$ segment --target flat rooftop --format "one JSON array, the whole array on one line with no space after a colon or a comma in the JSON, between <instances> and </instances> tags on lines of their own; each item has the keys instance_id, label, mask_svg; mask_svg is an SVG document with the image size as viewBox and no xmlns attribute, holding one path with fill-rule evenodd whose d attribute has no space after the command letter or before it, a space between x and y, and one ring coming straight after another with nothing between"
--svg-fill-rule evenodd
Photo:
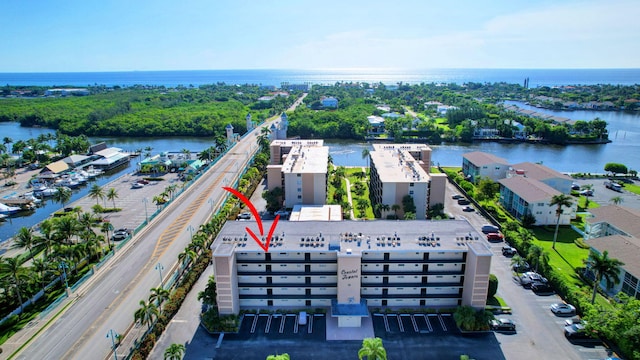
<instances>
[{"instance_id":1,"label":"flat rooftop","mask_svg":"<svg viewBox=\"0 0 640 360\"><path fill-rule=\"evenodd\" d=\"M365 251L394 252L419 251L423 252L448 251L467 251L470 247L478 254L491 254L490 250L482 241L483 235L478 232L465 220L448 220L428 221L420 220L398 221L394 220L329 222L325 221L310 221L300 222L283 220L278 222L268 251L273 252L293 251L314 252L340 251L345 253L349 248L352 253ZM259 234L257 223L253 221L229 221L224 225L214 243L214 252L219 255L233 251L250 252L263 252L262 248L247 234L246 227L250 228L254 233ZM273 221L263 221L263 229L266 238Z\"/></svg>"},{"instance_id":2,"label":"flat rooftop","mask_svg":"<svg viewBox=\"0 0 640 360\"><path fill-rule=\"evenodd\" d=\"M282 167L284 173L327 173L329 148L324 146L296 146L291 149Z\"/></svg>"},{"instance_id":3,"label":"flat rooftop","mask_svg":"<svg viewBox=\"0 0 640 360\"><path fill-rule=\"evenodd\" d=\"M411 152L415 152L425 150L432 150L429 146L425 144L410 143L402 144L388 144L376 143L372 145L374 151L391 150L391 151L399 149L404 150Z\"/></svg>"},{"instance_id":4,"label":"flat rooftop","mask_svg":"<svg viewBox=\"0 0 640 360\"><path fill-rule=\"evenodd\" d=\"M270 145L277 145L285 147L289 147L297 145L310 146L323 146L323 140L321 139L312 139L314 140L308 139L282 139L278 140L273 140Z\"/></svg>"},{"instance_id":5,"label":"flat rooftop","mask_svg":"<svg viewBox=\"0 0 640 360\"><path fill-rule=\"evenodd\" d=\"M407 150L393 147L388 149L378 150L370 152L371 162L376 169L381 181L385 183L420 182L428 182L430 178L428 174L422 169L421 165Z\"/></svg>"},{"instance_id":6,"label":"flat rooftop","mask_svg":"<svg viewBox=\"0 0 640 360\"><path fill-rule=\"evenodd\" d=\"M341 206L339 205L295 205L289 217L289 221L343 221Z\"/></svg>"}]
</instances>

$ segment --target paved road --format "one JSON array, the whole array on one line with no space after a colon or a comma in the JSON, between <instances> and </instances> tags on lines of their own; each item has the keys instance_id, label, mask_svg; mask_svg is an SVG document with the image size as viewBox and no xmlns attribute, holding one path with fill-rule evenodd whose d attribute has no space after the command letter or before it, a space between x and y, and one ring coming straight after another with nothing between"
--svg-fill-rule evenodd
<instances>
[{"instance_id":1,"label":"paved road","mask_svg":"<svg viewBox=\"0 0 640 360\"><path fill-rule=\"evenodd\" d=\"M133 313L140 307L139 301L148 299L150 289L159 286L161 277L165 280L170 271L177 261L177 256L189 243L191 234L196 232L200 225L208 220L212 212L217 209L228 193L221 188L225 186L233 186L240 172L244 170L248 160L257 149L257 140L261 127L271 125L272 119L240 140L221 160L156 218L124 248L119 251L110 262L73 294L75 298L70 307L19 355L18 359L103 359L109 356L111 349L111 341L106 335L111 329L118 333L124 333L133 321ZM118 355L125 355L129 350L125 348Z\"/></svg>"}]
</instances>

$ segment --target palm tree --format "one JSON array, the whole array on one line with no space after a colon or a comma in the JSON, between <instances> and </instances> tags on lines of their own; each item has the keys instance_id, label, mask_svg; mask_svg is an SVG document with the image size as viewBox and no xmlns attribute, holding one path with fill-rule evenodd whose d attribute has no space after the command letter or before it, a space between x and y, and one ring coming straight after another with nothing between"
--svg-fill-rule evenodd
<instances>
[{"instance_id":1,"label":"palm tree","mask_svg":"<svg viewBox=\"0 0 640 360\"><path fill-rule=\"evenodd\" d=\"M147 325L149 331L154 321L158 316L158 309L154 303L141 300L139 304L140 304L140 308L134 312L134 321L143 325Z\"/></svg>"},{"instance_id":2,"label":"palm tree","mask_svg":"<svg viewBox=\"0 0 640 360\"><path fill-rule=\"evenodd\" d=\"M29 252L30 257L32 253L32 249L35 244L35 238L33 234L33 230L30 228L22 226L19 230L17 234L14 239L14 241L11 247L14 248L27 248Z\"/></svg>"},{"instance_id":3,"label":"palm tree","mask_svg":"<svg viewBox=\"0 0 640 360\"><path fill-rule=\"evenodd\" d=\"M364 338L362 344L362 348L358 352L358 356L359 360L362 360L366 356L367 360L386 360L387 356L386 351L383 346L382 339L377 337L375 338Z\"/></svg>"},{"instance_id":4,"label":"palm tree","mask_svg":"<svg viewBox=\"0 0 640 360\"><path fill-rule=\"evenodd\" d=\"M97 223L97 219L93 214L86 212L84 212L78 216L78 224L85 230L89 233L95 235L95 231L93 231L93 225Z\"/></svg>"},{"instance_id":5,"label":"palm tree","mask_svg":"<svg viewBox=\"0 0 640 360\"><path fill-rule=\"evenodd\" d=\"M66 244L70 244L73 236L77 234L78 226L78 221L74 217L70 216L61 216L63 217L56 218L53 226L56 232L56 236L60 236Z\"/></svg>"},{"instance_id":6,"label":"palm tree","mask_svg":"<svg viewBox=\"0 0 640 360\"><path fill-rule=\"evenodd\" d=\"M612 197L610 200L613 204L618 205L622 203L623 202L623 198L620 196L614 196L616 197Z\"/></svg>"},{"instance_id":7,"label":"palm tree","mask_svg":"<svg viewBox=\"0 0 640 360\"><path fill-rule=\"evenodd\" d=\"M165 348L164 356L164 360L181 360L186 350L185 345L173 343L166 349Z\"/></svg>"},{"instance_id":8,"label":"palm tree","mask_svg":"<svg viewBox=\"0 0 640 360\"><path fill-rule=\"evenodd\" d=\"M593 251L592 250L587 261L587 268L591 271L595 273L595 277L592 298L591 302L593 305L597 293L597 289L603 278L605 279L607 288L611 288L613 284L617 284L620 282L619 271L619 267L625 265L622 261L608 257L608 251L605 250L601 255Z\"/></svg>"},{"instance_id":9,"label":"palm tree","mask_svg":"<svg viewBox=\"0 0 640 360\"><path fill-rule=\"evenodd\" d=\"M559 194L553 196L548 206L557 206L556 212L557 220L553 240L552 248L555 249L555 246L559 229L560 216L562 215L563 211L563 207L571 207L573 203L571 199L568 195L563 194Z\"/></svg>"},{"instance_id":10,"label":"palm tree","mask_svg":"<svg viewBox=\"0 0 640 360\"><path fill-rule=\"evenodd\" d=\"M283 354L275 355L268 355L266 359L267 360L290 360L290 357L287 352Z\"/></svg>"},{"instance_id":11,"label":"palm tree","mask_svg":"<svg viewBox=\"0 0 640 360\"><path fill-rule=\"evenodd\" d=\"M397 212L401 207L401 206L397 204L393 204L391 207L391 210L393 210L395 214L395 217L398 218L398 216Z\"/></svg>"},{"instance_id":12,"label":"palm tree","mask_svg":"<svg viewBox=\"0 0 640 360\"><path fill-rule=\"evenodd\" d=\"M59 187L52 197L53 201L62 203L63 209L65 205L71 198L72 193L71 190L65 187Z\"/></svg>"},{"instance_id":13,"label":"palm tree","mask_svg":"<svg viewBox=\"0 0 640 360\"><path fill-rule=\"evenodd\" d=\"M93 184L89 191L88 196L91 198L96 200L96 204L99 204L99 200L103 199L105 195L104 190L97 184Z\"/></svg>"},{"instance_id":14,"label":"palm tree","mask_svg":"<svg viewBox=\"0 0 640 360\"><path fill-rule=\"evenodd\" d=\"M21 310L23 307L22 295L20 289L24 283L28 281L30 277L28 269L24 268L21 263L17 257L11 257L7 258L0 258L0 278L6 278L9 280L9 284L14 286Z\"/></svg>"},{"instance_id":15,"label":"palm tree","mask_svg":"<svg viewBox=\"0 0 640 360\"><path fill-rule=\"evenodd\" d=\"M366 159L367 165L368 168L369 166L369 160L370 150L368 148L364 148L362 151L362 155L361 153L363 159Z\"/></svg>"},{"instance_id":16,"label":"palm tree","mask_svg":"<svg viewBox=\"0 0 640 360\"><path fill-rule=\"evenodd\" d=\"M149 297L149 302L152 303L156 302L160 312L162 311L162 303L167 300L168 300L170 295L169 290L163 288L162 286L154 288L151 289L151 293Z\"/></svg>"},{"instance_id":17,"label":"palm tree","mask_svg":"<svg viewBox=\"0 0 640 360\"><path fill-rule=\"evenodd\" d=\"M514 255L511 259L511 266L515 269L520 269L518 270L525 268L528 264L526 260L522 257L519 255Z\"/></svg>"},{"instance_id":18,"label":"palm tree","mask_svg":"<svg viewBox=\"0 0 640 360\"><path fill-rule=\"evenodd\" d=\"M114 209L116 208L115 199L119 197L118 194L117 190L114 188L110 188L107 193L106 196L107 199L112 201Z\"/></svg>"},{"instance_id":19,"label":"palm tree","mask_svg":"<svg viewBox=\"0 0 640 360\"><path fill-rule=\"evenodd\" d=\"M111 250L109 232L114 230L114 225L109 222L103 222L101 226L101 232L106 233L106 237L109 250Z\"/></svg>"},{"instance_id":20,"label":"palm tree","mask_svg":"<svg viewBox=\"0 0 640 360\"><path fill-rule=\"evenodd\" d=\"M46 249L44 254L46 258L49 255L53 246L57 243L57 239L53 236L55 235L53 223L51 219L44 219L40 224L40 229L39 231L41 235L35 237L36 246L42 245Z\"/></svg>"},{"instance_id":21,"label":"palm tree","mask_svg":"<svg viewBox=\"0 0 640 360\"><path fill-rule=\"evenodd\" d=\"M538 272L538 270L541 260L544 261L548 261L548 255L541 246L534 245L529 248L527 255L531 262L535 262L535 272Z\"/></svg>"},{"instance_id":22,"label":"palm tree","mask_svg":"<svg viewBox=\"0 0 640 360\"><path fill-rule=\"evenodd\" d=\"M44 291L46 285L46 274L49 269L50 271L50 268L51 262L47 261L43 258L36 258L32 260L32 266L34 270L38 273L40 277L39 282L40 280L40 285Z\"/></svg>"}]
</instances>

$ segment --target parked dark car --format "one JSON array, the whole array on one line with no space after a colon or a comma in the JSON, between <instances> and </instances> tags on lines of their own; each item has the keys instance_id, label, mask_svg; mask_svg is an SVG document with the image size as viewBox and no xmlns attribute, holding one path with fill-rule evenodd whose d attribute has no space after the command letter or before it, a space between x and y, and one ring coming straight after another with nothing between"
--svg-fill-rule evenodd
<instances>
[{"instance_id":1,"label":"parked dark car","mask_svg":"<svg viewBox=\"0 0 640 360\"><path fill-rule=\"evenodd\" d=\"M564 331L565 337L572 340L577 339L594 339L596 338L595 334L591 334L585 330L585 325L581 323L575 324L568 325L564 327Z\"/></svg>"},{"instance_id":2,"label":"parked dark car","mask_svg":"<svg viewBox=\"0 0 640 360\"><path fill-rule=\"evenodd\" d=\"M516 331L516 325L512 320L504 318L499 318L501 319L495 319L490 321L490 326L492 330L503 331Z\"/></svg>"},{"instance_id":3,"label":"parked dark car","mask_svg":"<svg viewBox=\"0 0 640 360\"><path fill-rule=\"evenodd\" d=\"M523 287L529 289L535 283L548 283L547 279L543 277L539 274L535 272L524 272L520 277L520 282Z\"/></svg>"},{"instance_id":4,"label":"parked dark car","mask_svg":"<svg viewBox=\"0 0 640 360\"><path fill-rule=\"evenodd\" d=\"M547 282L533 281L530 285L531 290L538 295L551 294L555 293L554 289Z\"/></svg>"},{"instance_id":5,"label":"parked dark car","mask_svg":"<svg viewBox=\"0 0 640 360\"><path fill-rule=\"evenodd\" d=\"M529 264L525 262L525 263L521 265L515 264L512 266L512 270L518 273L522 273L526 272L530 270L530 266Z\"/></svg>"},{"instance_id":6,"label":"parked dark car","mask_svg":"<svg viewBox=\"0 0 640 360\"><path fill-rule=\"evenodd\" d=\"M472 207L470 206L466 206L461 210L464 212L473 212L476 210Z\"/></svg>"},{"instance_id":7,"label":"parked dark car","mask_svg":"<svg viewBox=\"0 0 640 360\"><path fill-rule=\"evenodd\" d=\"M500 230L497 226L491 225L483 225L481 231L485 234L492 233L496 233L500 231Z\"/></svg>"},{"instance_id":8,"label":"parked dark car","mask_svg":"<svg viewBox=\"0 0 640 360\"><path fill-rule=\"evenodd\" d=\"M453 194L451 198L455 200L462 199L464 198L464 196L459 194Z\"/></svg>"},{"instance_id":9,"label":"parked dark car","mask_svg":"<svg viewBox=\"0 0 640 360\"><path fill-rule=\"evenodd\" d=\"M459 205L469 205L470 203L470 201L466 199L462 198L463 199L458 199L457 202Z\"/></svg>"}]
</instances>

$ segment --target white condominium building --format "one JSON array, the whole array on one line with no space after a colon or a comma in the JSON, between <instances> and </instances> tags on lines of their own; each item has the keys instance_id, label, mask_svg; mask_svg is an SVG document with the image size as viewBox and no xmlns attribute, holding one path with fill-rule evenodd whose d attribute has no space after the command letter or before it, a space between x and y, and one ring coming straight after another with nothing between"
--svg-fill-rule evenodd
<instances>
[{"instance_id":1,"label":"white condominium building","mask_svg":"<svg viewBox=\"0 0 640 360\"><path fill-rule=\"evenodd\" d=\"M285 206L289 208L299 204L312 205L321 205L326 203L328 157L330 148L323 146L322 140L277 140L271 143L271 164L267 168L267 181L269 191L279 186L283 190Z\"/></svg>"},{"instance_id":2,"label":"white condominium building","mask_svg":"<svg viewBox=\"0 0 640 360\"><path fill-rule=\"evenodd\" d=\"M298 222L279 221L270 242L269 252L265 252L246 232L245 228L257 225L250 222L227 222L213 244L214 275L217 283L218 307L221 314L238 314L241 309L252 309L264 307L297 307L322 306L331 307L330 315L338 318L339 327L360 327L362 317L369 317L368 306L428 307L433 308L466 305L483 308L486 302L492 253L482 240L482 236L466 220L420 221L352 221L330 222L320 221ZM267 232L272 223L268 221L263 225Z\"/></svg>"},{"instance_id":3,"label":"white condominium building","mask_svg":"<svg viewBox=\"0 0 640 360\"><path fill-rule=\"evenodd\" d=\"M415 214L417 219L426 219L428 208L439 203L444 205L446 184L446 174L430 174L431 158L431 150L426 144L373 144L374 150L370 152L371 163L370 167L371 171L370 190L372 205L383 204L388 206L383 212L381 217L384 218L388 215L397 213L401 218L404 213L402 206L404 196L412 196L416 209ZM394 204L402 207L397 211L392 209Z\"/></svg>"}]
</instances>

